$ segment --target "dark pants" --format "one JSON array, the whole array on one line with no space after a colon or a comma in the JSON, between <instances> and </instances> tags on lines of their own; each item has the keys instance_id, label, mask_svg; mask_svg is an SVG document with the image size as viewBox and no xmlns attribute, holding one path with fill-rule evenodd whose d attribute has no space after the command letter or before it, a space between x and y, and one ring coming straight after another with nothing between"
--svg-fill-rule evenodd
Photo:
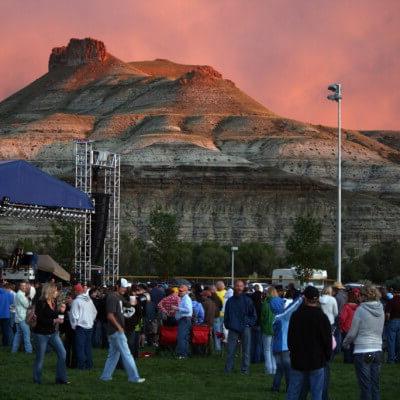
<instances>
[{"instance_id":1,"label":"dark pants","mask_svg":"<svg viewBox=\"0 0 400 400\"><path fill-rule=\"evenodd\" d=\"M400 362L399 350L400 352L400 319L393 319L388 322L387 327L387 337L388 359L388 363Z\"/></svg>"},{"instance_id":2,"label":"dark pants","mask_svg":"<svg viewBox=\"0 0 400 400\"><path fill-rule=\"evenodd\" d=\"M265 360L263 358L262 335L260 326L254 326L251 330L251 362L254 363L259 363Z\"/></svg>"},{"instance_id":3,"label":"dark pants","mask_svg":"<svg viewBox=\"0 0 400 400\"><path fill-rule=\"evenodd\" d=\"M291 368L290 354L288 350L283 352L274 353L276 364L276 372L274 376L272 387L272 391L279 391L281 383L283 376L285 377L286 385L286 391L289 385Z\"/></svg>"},{"instance_id":4,"label":"dark pants","mask_svg":"<svg viewBox=\"0 0 400 400\"><path fill-rule=\"evenodd\" d=\"M242 348L242 352L241 373L249 373L250 363L251 339L251 327L246 327L242 333L239 333L229 329L227 344L227 358L225 368L225 372L229 373L233 370L234 366L234 361L239 338L241 341Z\"/></svg>"},{"instance_id":5,"label":"dark pants","mask_svg":"<svg viewBox=\"0 0 400 400\"><path fill-rule=\"evenodd\" d=\"M354 363L358 382L360 390L360 400L380 400L380 393L379 384L380 372L382 360L382 352L375 352L371 353L354 354Z\"/></svg>"},{"instance_id":6,"label":"dark pants","mask_svg":"<svg viewBox=\"0 0 400 400\"><path fill-rule=\"evenodd\" d=\"M89 369L93 368L92 345L92 329L87 329L77 326L75 330L75 345L77 361L77 365L78 369Z\"/></svg>"},{"instance_id":7,"label":"dark pants","mask_svg":"<svg viewBox=\"0 0 400 400\"><path fill-rule=\"evenodd\" d=\"M178 320L177 348L176 352L178 356L183 357L188 357L189 353L189 344L191 324L191 318L185 317L184 317Z\"/></svg>"},{"instance_id":8,"label":"dark pants","mask_svg":"<svg viewBox=\"0 0 400 400\"><path fill-rule=\"evenodd\" d=\"M351 364L354 362L353 352L354 350L354 345L352 342L349 348L343 348L344 363ZM342 332L342 335L343 341L348 333Z\"/></svg>"},{"instance_id":9,"label":"dark pants","mask_svg":"<svg viewBox=\"0 0 400 400\"><path fill-rule=\"evenodd\" d=\"M0 318L0 327L2 334L2 345L5 346L11 346L13 334L10 322L10 318Z\"/></svg>"},{"instance_id":10,"label":"dark pants","mask_svg":"<svg viewBox=\"0 0 400 400\"><path fill-rule=\"evenodd\" d=\"M140 336L140 332L135 331L133 332L126 333L126 335L128 343L129 348L134 358L137 359L139 356L139 346Z\"/></svg>"},{"instance_id":11,"label":"dark pants","mask_svg":"<svg viewBox=\"0 0 400 400\"><path fill-rule=\"evenodd\" d=\"M64 345L66 352L66 366L69 368L76 368L77 366L77 362L75 348L75 331L71 329L65 333Z\"/></svg>"}]
</instances>

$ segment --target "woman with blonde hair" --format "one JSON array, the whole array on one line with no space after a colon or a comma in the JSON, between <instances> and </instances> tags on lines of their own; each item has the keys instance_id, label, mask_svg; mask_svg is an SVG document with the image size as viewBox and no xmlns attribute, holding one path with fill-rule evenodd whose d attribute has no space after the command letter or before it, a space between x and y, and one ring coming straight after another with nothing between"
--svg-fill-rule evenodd
<instances>
[{"instance_id":1,"label":"woman with blonde hair","mask_svg":"<svg viewBox=\"0 0 400 400\"><path fill-rule=\"evenodd\" d=\"M39 384L43 381L41 378L45 355L48 344L54 349L57 355L56 377L55 384L67 384L66 363L66 352L58 332L58 326L64 322L64 316L66 305L62 303L58 308L57 301L59 294L57 287L51 283L43 285L41 296L35 307L36 319L36 325L33 329L36 342L36 356L33 368L33 382Z\"/></svg>"},{"instance_id":2,"label":"woman with blonde hair","mask_svg":"<svg viewBox=\"0 0 400 400\"><path fill-rule=\"evenodd\" d=\"M380 301L380 293L376 287L372 285L367 285L361 289L361 304L357 309L354 314L350 329L343 343L343 348L349 348L352 343L354 343L354 363L358 382L360 390L360 399L365 400L380 400L380 395L379 380L382 361L382 337L384 325L384 312L383 307Z\"/></svg>"},{"instance_id":3,"label":"woman with blonde hair","mask_svg":"<svg viewBox=\"0 0 400 400\"><path fill-rule=\"evenodd\" d=\"M262 343L265 365L265 374L275 375L277 368L275 358L272 351L272 345L273 329L272 327L275 315L283 311L284 305L284 300L279 297L276 289L273 285L267 288L267 295L261 306L260 324L262 333Z\"/></svg>"}]
</instances>

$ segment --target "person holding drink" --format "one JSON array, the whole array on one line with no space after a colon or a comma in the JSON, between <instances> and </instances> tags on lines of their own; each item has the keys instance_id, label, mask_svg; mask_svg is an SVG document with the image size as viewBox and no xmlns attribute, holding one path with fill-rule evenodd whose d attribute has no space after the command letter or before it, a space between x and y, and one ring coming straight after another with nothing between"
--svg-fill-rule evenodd
<instances>
[{"instance_id":1,"label":"person holding drink","mask_svg":"<svg viewBox=\"0 0 400 400\"><path fill-rule=\"evenodd\" d=\"M58 288L53 284L49 283L43 286L41 296L37 303L35 308L36 318L36 324L33 329L34 336L36 341L36 356L33 367L33 381L38 384L42 384L42 372L47 346L50 345L55 351L57 356L56 375L55 384L68 384L66 369L66 352L58 332L59 325L64 323L65 304L57 305L57 299L59 295Z\"/></svg>"}]
</instances>

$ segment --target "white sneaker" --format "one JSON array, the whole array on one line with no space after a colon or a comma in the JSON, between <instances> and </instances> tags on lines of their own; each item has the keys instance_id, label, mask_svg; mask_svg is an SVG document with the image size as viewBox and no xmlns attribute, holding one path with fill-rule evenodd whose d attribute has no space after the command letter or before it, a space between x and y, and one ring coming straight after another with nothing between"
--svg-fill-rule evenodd
<instances>
[{"instance_id":1,"label":"white sneaker","mask_svg":"<svg viewBox=\"0 0 400 400\"><path fill-rule=\"evenodd\" d=\"M146 379L145 378L141 378L135 383L144 383Z\"/></svg>"}]
</instances>

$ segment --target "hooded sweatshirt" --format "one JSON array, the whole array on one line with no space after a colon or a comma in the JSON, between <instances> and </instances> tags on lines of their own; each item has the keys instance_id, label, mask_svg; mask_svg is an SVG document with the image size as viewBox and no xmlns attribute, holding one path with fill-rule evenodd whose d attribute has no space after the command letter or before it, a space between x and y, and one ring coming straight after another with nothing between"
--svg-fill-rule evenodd
<instances>
[{"instance_id":1,"label":"hooded sweatshirt","mask_svg":"<svg viewBox=\"0 0 400 400\"><path fill-rule=\"evenodd\" d=\"M355 312L354 315L350 330L347 335L343 343L343 347L349 347L350 343L354 343L354 354L374 352L382 350L382 336L384 325L384 312L382 304L377 301L371 301L369 302L365 302L360 305Z\"/></svg>"},{"instance_id":2,"label":"hooded sweatshirt","mask_svg":"<svg viewBox=\"0 0 400 400\"><path fill-rule=\"evenodd\" d=\"M333 325L335 321L335 319L338 315L338 307L336 299L332 296L328 295L321 295L319 299L320 304L321 308L324 313L328 318L331 325Z\"/></svg>"},{"instance_id":3,"label":"hooded sweatshirt","mask_svg":"<svg viewBox=\"0 0 400 400\"><path fill-rule=\"evenodd\" d=\"M92 329L97 313L96 307L90 297L86 294L80 294L72 302L70 314L69 314L71 326L74 330L78 326L85 329Z\"/></svg>"}]
</instances>

